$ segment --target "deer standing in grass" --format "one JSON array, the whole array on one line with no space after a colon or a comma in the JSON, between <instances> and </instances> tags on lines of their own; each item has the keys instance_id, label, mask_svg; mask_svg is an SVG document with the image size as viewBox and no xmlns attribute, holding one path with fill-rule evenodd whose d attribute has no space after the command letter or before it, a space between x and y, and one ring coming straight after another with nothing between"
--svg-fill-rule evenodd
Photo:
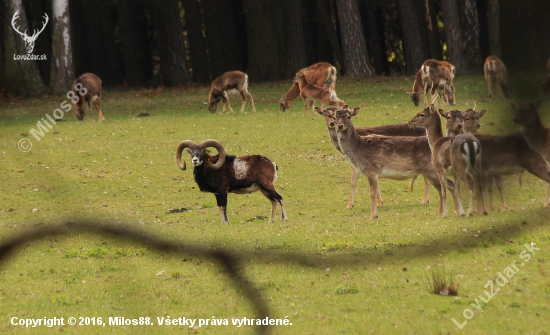
<instances>
[{"instance_id":1,"label":"deer standing in grass","mask_svg":"<svg viewBox=\"0 0 550 335\"><path fill-rule=\"evenodd\" d=\"M313 100L319 100L323 103L333 106L343 107L345 104L344 102L338 99L334 90L329 88L319 87L308 84L305 77L305 74L299 72L296 76L296 80L298 80L300 95L304 102L304 118L306 115L308 102L313 106Z\"/></svg>"},{"instance_id":2,"label":"deer standing in grass","mask_svg":"<svg viewBox=\"0 0 550 335\"><path fill-rule=\"evenodd\" d=\"M299 71L294 78L292 86L287 94L281 98L279 102L281 111L285 111L289 109L293 100L300 96L300 91L297 79L298 75L303 76L308 84L319 87L323 87L331 89L335 91L337 76L337 71L335 67L326 62L320 62L312 65ZM313 101L312 104L313 109Z\"/></svg>"},{"instance_id":3,"label":"deer standing in grass","mask_svg":"<svg viewBox=\"0 0 550 335\"><path fill-rule=\"evenodd\" d=\"M100 123L105 120L102 113L101 106L102 80L93 73L85 73L75 80L72 86L73 98L73 102L75 105L76 112L75 116L81 124L84 120L85 112L89 109L93 121L95 122L92 105L95 106L98 113L98 122ZM87 101L88 108L84 108Z\"/></svg>"},{"instance_id":4,"label":"deer standing in grass","mask_svg":"<svg viewBox=\"0 0 550 335\"><path fill-rule=\"evenodd\" d=\"M346 107L335 111L336 127L339 147L341 151L356 170L366 175L369 181L371 202L371 219L378 218L377 201L377 195L379 191L378 178L385 178L399 180L404 180L416 177L421 173L436 188L441 198L441 185L437 173L430 162L430 149L426 137L385 136L379 135L359 136L351 119L359 113L359 107L349 111ZM454 183L447 181L450 185L454 190Z\"/></svg>"},{"instance_id":5,"label":"deer standing in grass","mask_svg":"<svg viewBox=\"0 0 550 335\"><path fill-rule=\"evenodd\" d=\"M440 179L442 187L442 194L440 206L440 215L445 218L447 214L446 203L447 175L455 175L455 185L453 195L456 211L461 216L465 215L460 196L460 179L467 183L469 200L468 213L470 217L473 213L473 193L475 189L477 204L477 213L487 215L483 197L483 189L481 175L481 154L482 150L480 142L474 137L468 134L460 134L454 137L443 137L440 115L445 116L441 109L438 114L433 105L430 105L416 115L408 124L412 126L426 128L428 136L428 140L431 151L431 161Z\"/></svg>"},{"instance_id":6,"label":"deer standing in grass","mask_svg":"<svg viewBox=\"0 0 550 335\"><path fill-rule=\"evenodd\" d=\"M426 132L421 129L411 128L406 124L396 124L392 125L387 125L371 127L363 127L359 126L355 127L356 133L360 136L374 135L373 134L389 136L426 136ZM336 121L336 117L335 114L336 108L332 107L324 109L318 107L314 107L317 112L325 117L325 121L328 129L330 139L333 146L342 154L338 141L338 137L335 125ZM352 165L352 175L350 185L350 197L346 208L351 209L354 204L354 200L357 183L361 173ZM426 204L429 203L429 191L430 185L428 179L424 177L425 186L422 204ZM381 206L383 202L380 190L378 190L377 197L377 205ZM413 189L414 181L417 179L414 177L411 183L411 192Z\"/></svg>"},{"instance_id":7,"label":"deer standing in grass","mask_svg":"<svg viewBox=\"0 0 550 335\"><path fill-rule=\"evenodd\" d=\"M223 74L212 82L208 103L204 102L210 112L214 113L220 100L223 100L223 110L224 114L227 106L231 113L235 114L229 103L228 93L239 93L242 99L242 103L240 112L243 113L246 105L246 102L249 101L252 108L252 112L256 112L253 98L248 91L248 77L246 73L239 71L231 71Z\"/></svg>"},{"instance_id":8,"label":"deer standing in grass","mask_svg":"<svg viewBox=\"0 0 550 335\"><path fill-rule=\"evenodd\" d=\"M506 99L510 95L506 80L507 80L507 72L506 68L504 64L498 57L494 56L488 56L484 64L484 75L488 85L489 97L494 98L494 88L496 84L502 96L506 97Z\"/></svg>"},{"instance_id":9,"label":"deer standing in grass","mask_svg":"<svg viewBox=\"0 0 550 335\"><path fill-rule=\"evenodd\" d=\"M538 153L548 162L550 162L550 129L543 124L538 111L541 102L525 102L521 103L509 103L515 111L515 115L513 121L521 126L521 132L529 145L529 147Z\"/></svg>"},{"instance_id":10,"label":"deer standing in grass","mask_svg":"<svg viewBox=\"0 0 550 335\"><path fill-rule=\"evenodd\" d=\"M453 84L453 80L455 75L455 67L450 63L443 61L439 61L432 59L427 59L420 68L424 92L425 106L429 105L430 101L433 100L433 96L436 92L441 91L443 92L438 93L443 102L453 105L455 104L455 89Z\"/></svg>"}]
</instances>

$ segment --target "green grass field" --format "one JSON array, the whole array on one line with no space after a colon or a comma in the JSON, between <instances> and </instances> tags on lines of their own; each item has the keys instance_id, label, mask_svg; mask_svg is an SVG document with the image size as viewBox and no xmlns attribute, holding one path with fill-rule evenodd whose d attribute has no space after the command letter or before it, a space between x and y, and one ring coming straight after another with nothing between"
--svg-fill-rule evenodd
<instances>
[{"instance_id":1,"label":"green grass field","mask_svg":"<svg viewBox=\"0 0 550 335\"><path fill-rule=\"evenodd\" d=\"M91 221L131 227L155 237L235 252L243 263L241 269L270 306L271 318L289 319L292 325L271 327L274 334L548 334L547 321L550 317L550 209L543 208L548 186L527 172L520 187L517 176L504 179L508 210L500 211L500 201L488 216L457 217L450 198L448 218L439 218L437 192L431 188L431 204L422 205L423 183L420 178L411 192L409 181L380 180L384 202L377 220L369 220L370 202L366 177L359 179L355 207L347 211L351 167L330 143L323 117L309 113L304 119L301 100L296 100L289 111L280 113L277 101L290 87L290 82L251 84L248 91L255 97L257 112L234 115L208 112L201 104L208 96L208 87L157 91L108 89L104 94L103 109L106 123L92 123L88 113L84 125L76 122L73 109L38 141L30 132L43 117L59 107L66 97L58 96L0 102L0 163L2 168L0 202L0 236L3 240L28 230L73 221ZM257 328L231 326L231 319L254 318L254 310L216 262L196 254L184 255L159 252L125 238L85 234L47 238L27 244L0 266L0 333L157 334L249 334ZM260 193L228 196L229 225L221 225L214 195L198 191L190 169L181 172L175 163L175 150L180 141L188 139L197 142L209 138L219 139L229 154L261 154L278 163L277 189L284 199L289 221L268 223L271 204ZM413 78L383 78L367 80L340 79L337 85L338 97L353 107L362 107L354 125L377 125L408 122L420 109L408 101ZM455 79L457 109L472 107L489 110L481 121L485 133L505 133L519 130L511 120L512 110L505 99L487 99L487 87L482 76L460 76ZM63 326L32 328L11 325L12 318L74 317L129 318L150 317L155 326ZM431 294L428 289L431 273L443 274L459 283L458 297ZM157 317L228 320L229 326L158 326ZM25 137L33 143L29 152L19 151L18 142ZM543 102L540 112L546 124L550 124L549 103ZM484 291L491 292L490 281L500 290L488 302ZM229 95L235 111L240 109L240 97ZM498 272L510 276L505 284ZM183 207L189 211L169 213ZM460 331L453 320L464 327Z\"/></svg>"}]
</instances>

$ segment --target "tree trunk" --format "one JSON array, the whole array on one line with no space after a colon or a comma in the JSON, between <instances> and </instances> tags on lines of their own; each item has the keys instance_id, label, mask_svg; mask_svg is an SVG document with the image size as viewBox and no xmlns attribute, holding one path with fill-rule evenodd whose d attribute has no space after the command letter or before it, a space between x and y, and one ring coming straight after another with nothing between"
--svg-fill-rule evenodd
<instances>
[{"instance_id":1,"label":"tree trunk","mask_svg":"<svg viewBox=\"0 0 550 335\"><path fill-rule=\"evenodd\" d=\"M206 32L206 38L208 49L208 56L210 63L211 78L214 79L228 71L235 70L245 71L244 55L239 38L239 28L234 6L234 0L202 0L204 19L204 24Z\"/></svg>"},{"instance_id":2,"label":"tree trunk","mask_svg":"<svg viewBox=\"0 0 550 335\"><path fill-rule=\"evenodd\" d=\"M157 2L150 2L154 17L156 26L158 51L160 60L160 66L157 73L150 82L151 86L155 86L165 85L171 87L189 84L191 79L187 70L186 65L185 48L183 34L183 30L180 18L180 10L178 4L178 0L165 0Z\"/></svg>"},{"instance_id":3,"label":"tree trunk","mask_svg":"<svg viewBox=\"0 0 550 335\"><path fill-rule=\"evenodd\" d=\"M198 0L183 0L183 5L185 17L185 29L187 32L191 62L191 66L190 67L193 81L201 83L211 83L209 66L208 62L207 45L203 32L203 22L201 10L201 6Z\"/></svg>"},{"instance_id":4,"label":"tree trunk","mask_svg":"<svg viewBox=\"0 0 550 335\"><path fill-rule=\"evenodd\" d=\"M335 57L337 61L341 68L341 72L345 73L346 69L346 63L344 55L344 51L340 45L338 37L338 33L333 21L330 15L331 12L325 0L318 0L316 4L317 4L317 14L320 20L319 27L323 29L334 52ZM327 43L323 40L319 40L319 44ZM319 35L321 38L322 34Z\"/></svg>"},{"instance_id":5,"label":"tree trunk","mask_svg":"<svg viewBox=\"0 0 550 335\"><path fill-rule=\"evenodd\" d=\"M458 9L456 0L441 0L441 8L443 16L444 26L447 45L447 60L455 66L458 74L465 72L466 62L462 46L463 42L461 28L458 13Z\"/></svg>"},{"instance_id":6,"label":"tree trunk","mask_svg":"<svg viewBox=\"0 0 550 335\"><path fill-rule=\"evenodd\" d=\"M293 77L299 70L307 66L305 50L305 46L301 13L301 5L302 1L296 0L280 0L280 5L282 5L282 10L284 14L283 34L280 36L279 47L280 52L279 56L282 61L283 71L284 76L287 78Z\"/></svg>"},{"instance_id":7,"label":"tree trunk","mask_svg":"<svg viewBox=\"0 0 550 335\"><path fill-rule=\"evenodd\" d=\"M383 24L383 14L377 5L369 5L362 1L360 4L363 25L363 29L367 43L367 48L370 53L372 63L377 74L384 75L389 73L385 43Z\"/></svg>"},{"instance_id":8,"label":"tree trunk","mask_svg":"<svg viewBox=\"0 0 550 335\"><path fill-rule=\"evenodd\" d=\"M487 0L487 15L488 19L489 41L489 53L494 56L501 57L500 27L500 19L499 0Z\"/></svg>"},{"instance_id":9,"label":"tree trunk","mask_svg":"<svg viewBox=\"0 0 550 335\"><path fill-rule=\"evenodd\" d=\"M122 53L126 84L133 87L144 85L153 76L151 53L149 45L148 29L144 6L142 1L128 0L119 0L118 12L119 16L120 38L122 46Z\"/></svg>"},{"instance_id":10,"label":"tree trunk","mask_svg":"<svg viewBox=\"0 0 550 335\"><path fill-rule=\"evenodd\" d=\"M71 37L69 11L69 5L68 0L53 0L52 22L53 26L52 33L52 58L53 66L51 67L50 84L50 88L54 94L66 94L69 90L75 77L73 60L72 56L73 54L71 42Z\"/></svg>"},{"instance_id":11,"label":"tree trunk","mask_svg":"<svg viewBox=\"0 0 550 335\"><path fill-rule=\"evenodd\" d=\"M397 7L399 15L399 20L403 35L403 47L405 55L406 71L406 75L415 75L425 60L427 59L424 47L422 43L423 40L422 33L423 26L420 26L414 3L415 0L397 0Z\"/></svg>"},{"instance_id":12,"label":"tree trunk","mask_svg":"<svg viewBox=\"0 0 550 335\"><path fill-rule=\"evenodd\" d=\"M247 72L251 80L255 81L276 80L284 78L283 70L281 71L278 46L278 35L282 35L282 18L280 17L276 2L269 1L245 0L243 2L246 15L248 42L248 65Z\"/></svg>"},{"instance_id":13,"label":"tree trunk","mask_svg":"<svg viewBox=\"0 0 550 335\"><path fill-rule=\"evenodd\" d=\"M52 5L52 0L42 0L40 1L22 1L27 15L27 22L29 27L29 31L41 30L44 19L44 14L48 12L52 21L51 13ZM53 22L49 22L46 26L44 30L36 41L35 43L34 54L39 55L46 55L50 58L52 54L52 30ZM48 58L48 61L44 61L36 62L42 79L46 86L48 86L50 82L51 62Z\"/></svg>"},{"instance_id":14,"label":"tree trunk","mask_svg":"<svg viewBox=\"0 0 550 335\"><path fill-rule=\"evenodd\" d=\"M426 57L434 59L441 60L443 59L442 52L442 47L441 42L437 20L437 15L438 9L435 2L436 1L426 0L424 2L424 10L425 22L427 33L427 37L428 51Z\"/></svg>"},{"instance_id":15,"label":"tree trunk","mask_svg":"<svg viewBox=\"0 0 550 335\"><path fill-rule=\"evenodd\" d=\"M25 47L25 43L20 34L15 31L11 25L12 18L16 11L19 11L19 17L16 22L16 27L19 27L20 32L29 31L24 8L22 4L22 0L5 0L3 12L4 14L4 24L3 24L5 44L4 49L3 76L0 80L2 80L2 86L5 87L7 92L11 94L29 96L36 96L46 91L46 87L39 73L36 61L30 60L14 59L15 55L27 56L28 54ZM37 60L41 62L46 60Z\"/></svg>"},{"instance_id":16,"label":"tree trunk","mask_svg":"<svg viewBox=\"0 0 550 335\"><path fill-rule=\"evenodd\" d=\"M345 75L354 78L359 78L376 76L374 70L369 61L369 56L367 51L365 38L363 33L357 0L336 0L338 15L340 26L340 30L346 68Z\"/></svg>"},{"instance_id":17,"label":"tree trunk","mask_svg":"<svg viewBox=\"0 0 550 335\"><path fill-rule=\"evenodd\" d=\"M464 51L466 62L466 67L469 73L477 73L481 72L483 67L483 60L481 55L480 42L480 26L478 18L478 14L477 5L475 0L458 0L459 6L459 14L463 34L464 44Z\"/></svg>"}]
</instances>

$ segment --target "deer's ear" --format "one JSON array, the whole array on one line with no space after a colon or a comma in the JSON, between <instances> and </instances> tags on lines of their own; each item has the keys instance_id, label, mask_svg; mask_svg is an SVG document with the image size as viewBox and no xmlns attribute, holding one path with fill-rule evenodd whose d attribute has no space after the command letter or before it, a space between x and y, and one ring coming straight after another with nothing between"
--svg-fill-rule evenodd
<instances>
[{"instance_id":1,"label":"deer's ear","mask_svg":"<svg viewBox=\"0 0 550 335\"><path fill-rule=\"evenodd\" d=\"M483 110L479 112L479 117L482 117L487 111L488 110Z\"/></svg>"},{"instance_id":2,"label":"deer's ear","mask_svg":"<svg viewBox=\"0 0 550 335\"><path fill-rule=\"evenodd\" d=\"M318 111L316 112L322 115L324 115L324 114L323 110L319 107L315 106L315 110Z\"/></svg>"},{"instance_id":3,"label":"deer's ear","mask_svg":"<svg viewBox=\"0 0 550 335\"><path fill-rule=\"evenodd\" d=\"M356 116L358 113L360 109L360 107L356 107L356 109L355 107L351 113L351 116Z\"/></svg>"},{"instance_id":4,"label":"deer's ear","mask_svg":"<svg viewBox=\"0 0 550 335\"><path fill-rule=\"evenodd\" d=\"M444 111L446 110L440 109L438 111L441 116L446 117L447 117L447 113L449 112Z\"/></svg>"}]
</instances>

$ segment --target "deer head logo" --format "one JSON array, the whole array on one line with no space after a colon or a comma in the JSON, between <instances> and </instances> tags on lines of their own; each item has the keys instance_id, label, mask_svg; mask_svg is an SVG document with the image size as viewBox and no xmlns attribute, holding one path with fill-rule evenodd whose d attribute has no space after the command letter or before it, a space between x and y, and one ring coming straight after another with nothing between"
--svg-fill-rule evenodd
<instances>
[{"instance_id":1,"label":"deer head logo","mask_svg":"<svg viewBox=\"0 0 550 335\"><path fill-rule=\"evenodd\" d=\"M25 43L25 47L27 51L28 54L32 53L34 48L35 42L40 33L44 30L49 20L49 18L45 12L44 14L45 22L43 22L43 26L40 31L34 30L33 36L28 36L26 33L27 29L23 33L19 31L19 26L16 27L16 21L19 17L19 11L16 11L12 19L11 23L14 30L21 35Z\"/></svg>"}]
</instances>

